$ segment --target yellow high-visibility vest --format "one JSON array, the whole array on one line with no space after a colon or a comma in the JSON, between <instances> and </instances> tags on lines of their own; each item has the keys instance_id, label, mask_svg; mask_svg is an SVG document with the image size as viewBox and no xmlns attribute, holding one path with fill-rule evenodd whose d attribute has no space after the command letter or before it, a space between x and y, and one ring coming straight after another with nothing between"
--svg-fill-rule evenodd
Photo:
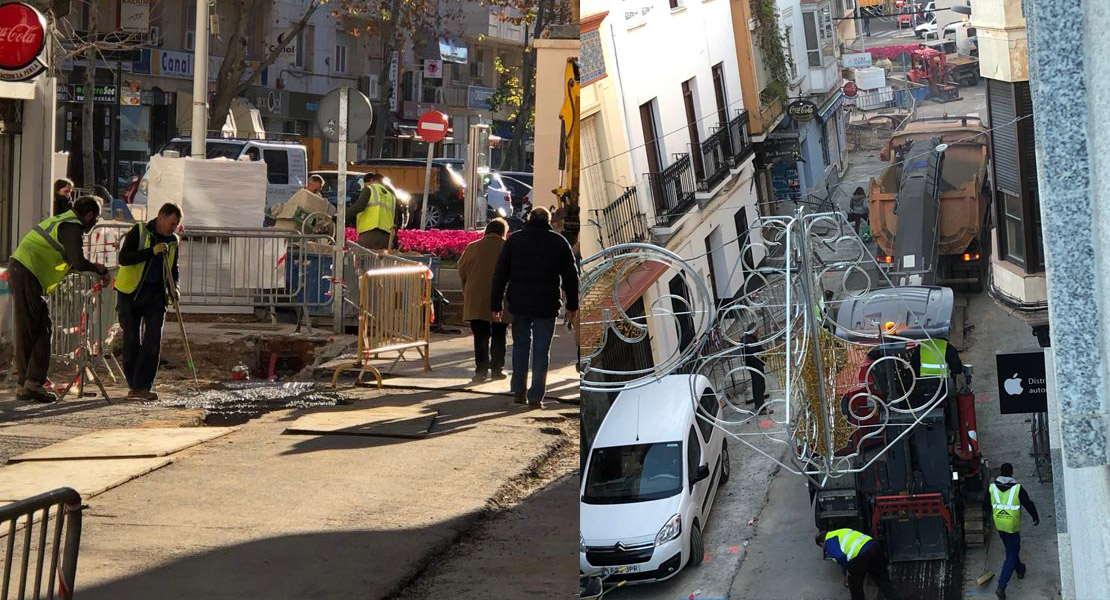
<instances>
[{"instance_id":1,"label":"yellow high-visibility vest","mask_svg":"<svg viewBox=\"0 0 1110 600\"><path fill-rule=\"evenodd\" d=\"M826 536L826 541L833 537L838 537L840 548L849 561L856 557L866 543L873 539L863 533L847 528L830 531Z\"/></svg>"},{"instance_id":2,"label":"yellow high-visibility vest","mask_svg":"<svg viewBox=\"0 0 1110 600\"><path fill-rule=\"evenodd\" d=\"M1016 484L1005 492L1001 492L996 484L992 483L989 487L993 517L996 529L1001 532L1012 533L1019 533L1021 524L1020 501L1020 485Z\"/></svg>"},{"instance_id":3,"label":"yellow high-visibility vest","mask_svg":"<svg viewBox=\"0 0 1110 600\"><path fill-rule=\"evenodd\" d=\"M930 376L949 377L949 369L945 358L948 343L944 340L938 339L923 340L919 345L920 351L920 375L924 377Z\"/></svg>"},{"instance_id":4,"label":"yellow high-visibility vest","mask_svg":"<svg viewBox=\"0 0 1110 600\"><path fill-rule=\"evenodd\" d=\"M22 238L12 257L34 274L42 287L45 294L50 294L61 282L70 271L71 265L66 261L64 248L58 237L59 227L62 223L80 223L80 219L74 211L70 210L56 216L43 220Z\"/></svg>"},{"instance_id":5,"label":"yellow high-visibility vest","mask_svg":"<svg viewBox=\"0 0 1110 600\"><path fill-rule=\"evenodd\" d=\"M356 227L359 234L375 229L380 229L386 231L392 231L394 226L394 219L396 200L392 193L383 185L379 183L369 185L369 200L365 209L357 215Z\"/></svg>"},{"instance_id":6,"label":"yellow high-visibility vest","mask_svg":"<svg viewBox=\"0 0 1110 600\"><path fill-rule=\"evenodd\" d=\"M145 278L151 259L142 263L128 266L120 266L115 282L115 286L118 291L129 294L134 293ZM135 225L138 229L139 249L147 249L153 246L153 233L146 228L146 224L140 222ZM169 244L169 248L164 259L172 267L177 252L178 240L174 233L174 241ZM170 296L167 294L167 302ZM169 285L168 281L163 284Z\"/></svg>"}]
</instances>

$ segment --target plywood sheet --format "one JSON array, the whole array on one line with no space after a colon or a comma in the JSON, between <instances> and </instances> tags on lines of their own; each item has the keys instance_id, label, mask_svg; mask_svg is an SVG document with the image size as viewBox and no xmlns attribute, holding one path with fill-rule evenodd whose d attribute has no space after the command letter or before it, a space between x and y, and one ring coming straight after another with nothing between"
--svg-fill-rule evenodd
<instances>
[{"instance_id":1,"label":"plywood sheet","mask_svg":"<svg viewBox=\"0 0 1110 600\"><path fill-rule=\"evenodd\" d=\"M14 457L11 462L50 460L134 458L165 456L187 448L226 435L236 429L228 427L185 427L181 428L146 428L101 430L77 437Z\"/></svg>"},{"instance_id":2,"label":"plywood sheet","mask_svg":"<svg viewBox=\"0 0 1110 600\"><path fill-rule=\"evenodd\" d=\"M173 460L166 458L125 458L121 459L88 459L45 461L31 461L19 463L0 468L0 502L13 502L62 487L71 487L78 491L84 499L101 493L168 464Z\"/></svg>"},{"instance_id":3,"label":"plywood sheet","mask_svg":"<svg viewBox=\"0 0 1110 600\"><path fill-rule=\"evenodd\" d=\"M385 407L358 408L338 407L316 410L303 415L291 423L285 433L358 435L394 437L421 437L427 435L438 413L421 406L407 407Z\"/></svg>"}]
</instances>

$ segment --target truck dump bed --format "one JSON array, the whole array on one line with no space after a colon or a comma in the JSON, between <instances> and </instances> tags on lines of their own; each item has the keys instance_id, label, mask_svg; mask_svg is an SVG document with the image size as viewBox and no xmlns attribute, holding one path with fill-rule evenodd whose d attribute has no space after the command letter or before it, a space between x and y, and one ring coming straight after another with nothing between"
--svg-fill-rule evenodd
<instances>
[{"instance_id":1,"label":"truck dump bed","mask_svg":"<svg viewBox=\"0 0 1110 600\"><path fill-rule=\"evenodd\" d=\"M941 194L938 249L940 255L963 253L970 243L984 235L983 227L989 200L980 193L986 177L989 139L986 130L977 119L933 119L910 122L894 134L882 154L884 160L894 160L894 149L912 139L923 152L925 144L936 138L947 144L941 176ZM894 255L896 235L898 231L898 216L895 212L902 172L902 164L896 161L883 171L880 177L870 179L869 201L870 225L880 249L887 255Z\"/></svg>"}]
</instances>

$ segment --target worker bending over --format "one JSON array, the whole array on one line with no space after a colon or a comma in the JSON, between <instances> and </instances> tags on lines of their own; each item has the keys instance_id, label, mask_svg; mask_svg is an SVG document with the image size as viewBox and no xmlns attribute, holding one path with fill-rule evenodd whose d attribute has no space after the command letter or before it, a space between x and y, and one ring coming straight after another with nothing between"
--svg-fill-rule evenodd
<instances>
[{"instance_id":1,"label":"worker bending over","mask_svg":"<svg viewBox=\"0 0 1110 600\"><path fill-rule=\"evenodd\" d=\"M863 586L865 576L870 575L886 600L899 600L900 596L895 590L887 569L888 561L877 541L863 533L847 528L831 531L819 530L815 538L816 545L823 547L826 554L840 565L845 576L845 584L850 590L852 600L864 600Z\"/></svg>"}]
</instances>

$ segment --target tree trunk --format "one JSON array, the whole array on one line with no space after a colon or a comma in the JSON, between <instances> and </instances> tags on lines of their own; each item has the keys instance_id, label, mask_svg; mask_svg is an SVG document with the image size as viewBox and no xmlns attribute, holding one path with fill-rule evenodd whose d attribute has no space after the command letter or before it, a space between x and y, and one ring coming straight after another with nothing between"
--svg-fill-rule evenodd
<instances>
[{"instance_id":1,"label":"tree trunk","mask_svg":"<svg viewBox=\"0 0 1110 600\"><path fill-rule=\"evenodd\" d=\"M83 157L82 182L83 187L90 189L96 184L96 161L95 154L96 150L94 130L95 126L95 108L94 99L97 50L94 46L89 48L85 56L84 97L82 111L82 140L81 144ZM89 6L89 32L94 33L98 30L98 11L95 6Z\"/></svg>"},{"instance_id":2,"label":"tree trunk","mask_svg":"<svg viewBox=\"0 0 1110 600\"><path fill-rule=\"evenodd\" d=\"M526 141L528 129L528 124L535 110L536 92L536 85L535 78L537 63L537 55L534 48L527 48L527 39L522 70L522 80L523 86L522 101L512 127L512 136L506 154L503 158L503 170L522 171L526 169ZM547 18L551 5L551 0L540 0L534 25L532 39L537 39L546 25ZM510 168L504 168L506 162Z\"/></svg>"},{"instance_id":3,"label":"tree trunk","mask_svg":"<svg viewBox=\"0 0 1110 600\"><path fill-rule=\"evenodd\" d=\"M245 73L243 40L246 27L251 23L251 18L244 18L244 15L253 15L256 8L257 0L235 0L231 2L221 2L218 6L226 6L228 10L224 13L228 18L227 29L230 33L227 39L226 52L217 77L216 93L210 106L208 128L211 135L222 130L234 100L241 92L241 82Z\"/></svg>"},{"instance_id":4,"label":"tree trunk","mask_svg":"<svg viewBox=\"0 0 1110 600\"><path fill-rule=\"evenodd\" d=\"M373 138L371 150L371 157L382 158L386 136L393 122L393 116L390 110L389 101L394 88L401 82L391 82L389 78L392 55L395 48L394 39L397 30L396 25L398 19L400 4L400 0L391 0L390 17L382 31L383 49L382 55L383 59L382 66L379 76L379 90L382 95L381 101L374 104L373 127Z\"/></svg>"}]
</instances>

